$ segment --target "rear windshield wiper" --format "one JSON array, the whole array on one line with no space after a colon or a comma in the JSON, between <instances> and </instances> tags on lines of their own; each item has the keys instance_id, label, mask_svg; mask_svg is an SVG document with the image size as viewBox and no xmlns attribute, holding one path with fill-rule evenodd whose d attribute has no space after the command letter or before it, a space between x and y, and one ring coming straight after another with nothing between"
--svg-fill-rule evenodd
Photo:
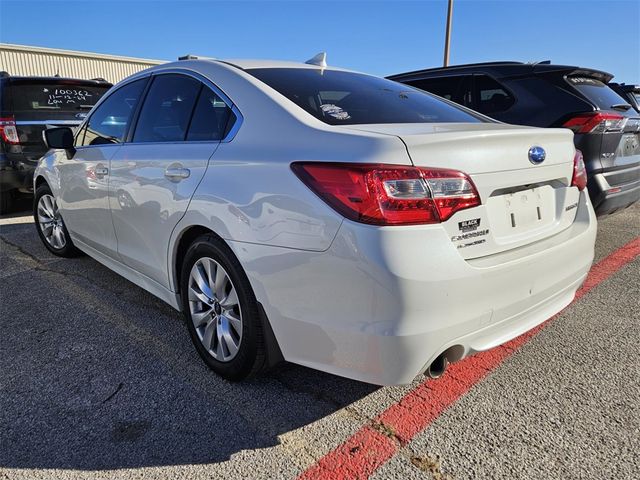
<instances>
[{"instance_id":1,"label":"rear windshield wiper","mask_svg":"<svg viewBox=\"0 0 640 480\"><path fill-rule=\"evenodd\" d=\"M622 110L626 111L630 109L631 107L631 105L630 104L622 103L621 104L617 104L611 105L610 109Z\"/></svg>"}]
</instances>

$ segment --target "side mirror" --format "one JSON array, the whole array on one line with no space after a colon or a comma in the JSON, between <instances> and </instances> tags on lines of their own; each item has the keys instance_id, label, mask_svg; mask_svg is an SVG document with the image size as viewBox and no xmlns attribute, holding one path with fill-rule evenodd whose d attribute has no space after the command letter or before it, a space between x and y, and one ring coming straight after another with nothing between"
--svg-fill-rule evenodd
<instances>
[{"instance_id":1,"label":"side mirror","mask_svg":"<svg viewBox=\"0 0 640 480\"><path fill-rule=\"evenodd\" d=\"M47 128L43 133L46 145L52 149L62 149L75 152L73 132L70 128L66 127Z\"/></svg>"}]
</instances>

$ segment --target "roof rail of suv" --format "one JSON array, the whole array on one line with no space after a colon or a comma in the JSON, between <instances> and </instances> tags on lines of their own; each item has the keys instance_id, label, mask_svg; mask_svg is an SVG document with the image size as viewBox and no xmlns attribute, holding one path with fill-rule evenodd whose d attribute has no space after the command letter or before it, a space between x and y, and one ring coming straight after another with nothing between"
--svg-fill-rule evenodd
<instances>
[{"instance_id":1,"label":"roof rail of suv","mask_svg":"<svg viewBox=\"0 0 640 480\"><path fill-rule=\"evenodd\" d=\"M514 61L492 61L490 62L483 62L463 64L451 65L444 67L436 67L424 70L436 70L453 68L466 67L480 66L501 65L524 65L524 62Z\"/></svg>"},{"instance_id":2,"label":"roof rail of suv","mask_svg":"<svg viewBox=\"0 0 640 480\"><path fill-rule=\"evenodd\" d=\"M625 91L630 92L628 91L640 93L640 85L636 84L627 84L623 82L622 83L610 82L609 81L609 85L611 85L616 86Z\"/></svg>"},{"instance_id":3,"label":"roof rail of suv","mask_svg":"<svg viewBox=\"0 0 640 480\"><path fill-rule=\"evenodd\" d=\"M391 75L387 78L393 79L396 77L402 77L415 74L419 74L425 72L430 72L445 71L453 69L474 67L499 66L507 66L511 65L515 66L520 65L528 65L524 63L516 61L494 61L490 62L484 62L464 64L452 65L439 67L435 67L406 72L399 74Z\"/></svg>"}]
</instances>

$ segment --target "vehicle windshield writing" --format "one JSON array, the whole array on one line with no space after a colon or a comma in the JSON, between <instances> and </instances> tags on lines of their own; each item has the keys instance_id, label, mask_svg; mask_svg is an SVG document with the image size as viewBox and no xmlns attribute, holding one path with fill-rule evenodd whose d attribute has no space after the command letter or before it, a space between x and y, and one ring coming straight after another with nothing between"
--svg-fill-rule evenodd
<instances>
[{"instance_id":1,"label":"vehicle windshield writing","mask_svg":"<svg viewBox=\"0 0 640 480\"><path fill-rule=\"evenodd\" d=\"M108 87L65 85L46 84L26 85L18 85L12 85L13 108L17 111L45 111L49 110L58 111L87 111L92 108L95 104L108 89Z\"/></svg>"}]
</instances>

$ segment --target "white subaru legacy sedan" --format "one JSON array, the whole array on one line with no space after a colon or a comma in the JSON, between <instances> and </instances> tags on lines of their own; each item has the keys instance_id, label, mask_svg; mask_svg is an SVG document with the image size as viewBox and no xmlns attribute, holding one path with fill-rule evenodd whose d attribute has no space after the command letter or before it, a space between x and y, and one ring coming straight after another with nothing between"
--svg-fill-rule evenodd
<instances>
[{"instance_id":1,"label":"white subaru legacy sedan","mask_svg":"<svg viewBox=\"0 0 640 480\"><path fill-rule=\"evenodd\" d=\"M47 129L45 136L50 149L36 170L34 216L39 235L50 252L67 257L82 251L182 312L195 347L208 366L229 380L240 380L282 360L381 385L409 383L419 374L441 376L448 363L504 343L541 323L571 303L593 261L596 221L585 187L586 177L581 154L574 149L571 130L531 128L501 124L435 96L382 78L326 66L321 56L306 63L267 61L225 61L192 58L154 67L125 79L105 95L75 132L65 128Z\"/></svg>"}]
</instances>

